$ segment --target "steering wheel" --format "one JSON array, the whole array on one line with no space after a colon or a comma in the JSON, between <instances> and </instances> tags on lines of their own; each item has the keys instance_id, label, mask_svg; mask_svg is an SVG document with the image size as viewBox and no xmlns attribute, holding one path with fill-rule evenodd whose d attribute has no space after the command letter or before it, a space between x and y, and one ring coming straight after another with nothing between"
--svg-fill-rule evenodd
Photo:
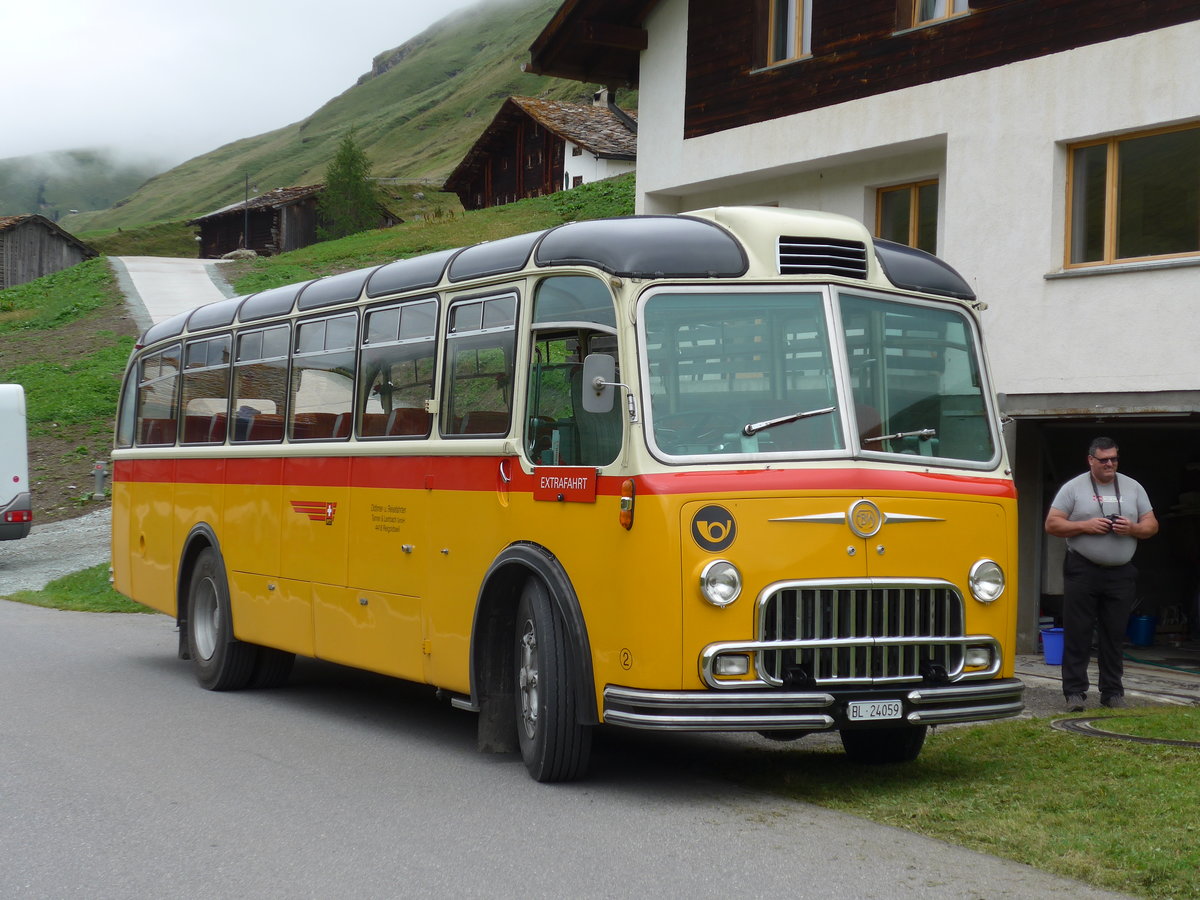
<instances>
[{"instance_id":1,"label":"steering wheel","mask_svg":"<svg viewBox=\"0 0 1200 900\"><path fill-rule=\"evenodd\" d=\"M724 435L724 424L716 412L699 410L682 412L654 417L654 431L657 440L660 436L678 444L705 443L718 440Z\"/></svg>"}]
</instances>

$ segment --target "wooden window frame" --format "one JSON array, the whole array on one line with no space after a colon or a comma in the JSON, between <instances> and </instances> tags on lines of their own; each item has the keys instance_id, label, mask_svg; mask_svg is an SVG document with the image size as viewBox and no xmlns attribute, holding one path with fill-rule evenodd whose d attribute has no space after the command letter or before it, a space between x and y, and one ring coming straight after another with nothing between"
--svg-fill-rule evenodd
<instances>
[{"instance_id":1,"label":"wooden window frame","mask_svg":"<svg viewBox=\"0 0 1200 900\"><path fill-rule=\"evenodd\" d=\"M899 18L902 28L917 28L937 24L967 15L972 11L970 0L945 0L948 11L942 15L924 19L920 18L921 0L900 0L901 5Z\"/></svg>"},{"instance_id":2,"label":"wooden window frame","mask_svg":"<svg viewBox=\"0 0 1200 900\"><path fill-rule=\"evenodd\" d=\"M1195 250L1138 256L1117 256L1120 189L1120 146L1127 141L1186 131L1200 131L1200 120L1185 124L1125 133L1098 139L1069 143L1066 148L1067 160L1065 226L1065 238L1063 250L1063 268L1074 270L1117 265L1141 261L1200 258L1200 242ZM1074 229L1076 181L1076 151L1105 146L1106 150L1103 222L1103 250L1101 260L1072 261Z\"/></svg>"},{"instance_id":3,"label":"wooden window frame","mask_svg":"<svg viewBox=\"0 0 1200 900\"><path fill-rule=\"evenodd\" d=\"M766 37L763 55L767 66L779 65L811 57L812 17L813 0L765 0L765 33ZM775 56L775 36L780 24L777 18L777 8L780 2L787 3L788 11L796 17L796 33L789 55Z\"/></svg>"},{"instance_id":4,"label":"wooden window frame","mask_svg":"<svg viewBox=\"0 0 1200 900\"><path fill-rule=\"evenodd\" d=\"M885 194L905 190L910 194L909 213L908 238L904 243L908 246L918 249L918 239L920 220L920 192L922 188L937 185L940 199L940 182L936 177L919 181L888 185L876 189L874 235L880 238L883 224L883 198ZM938 220L938 209L934 209L934 230L936 239Z\"/></svg>"}]
</instances>

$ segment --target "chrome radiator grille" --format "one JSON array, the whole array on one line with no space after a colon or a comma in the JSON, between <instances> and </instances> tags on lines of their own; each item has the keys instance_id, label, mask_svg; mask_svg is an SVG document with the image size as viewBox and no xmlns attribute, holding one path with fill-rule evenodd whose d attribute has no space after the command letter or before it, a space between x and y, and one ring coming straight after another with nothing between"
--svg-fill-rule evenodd
<instances>
[{"instance_id":1,"label":"chrome radiator grille","mask_svg":"<svg viewBox=\"0 0 1200 900\"><path fill-rule=\"evenodd\" d=\"M964 635L963 599L952 586L939 582L928 584L908 583L786 586L767 597L760 608L758 640L790 645L777 650L759 650L758 671L765 682L777 684L872 684L892 682L917 681L938 667L950 674L961 670L963 646L946 643L940 639Z\"/></svg>"}]
</instances>

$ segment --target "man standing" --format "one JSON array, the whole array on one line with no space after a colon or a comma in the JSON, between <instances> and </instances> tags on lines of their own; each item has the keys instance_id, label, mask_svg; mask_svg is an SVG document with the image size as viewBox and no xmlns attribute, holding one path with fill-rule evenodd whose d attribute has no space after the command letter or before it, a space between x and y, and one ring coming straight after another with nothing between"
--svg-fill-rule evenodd
<instances>
[{"instance_id":1,"label":"man standing","mask_svg":"<svg viewBox=\"0 0 1200 900\"><path fill-rule=\"evenodd\" d=\"M1110 437L1096 437L1088 450L1089 471L1066 482L1056 494L1044 524L1047 533L1067 539L1067 551L1064 563L1064 577L1062 686L1069 711L1083 711L1089 685L1088 670L1093 629L1099 629L1099 691L1103 706L1124 707L1122 679L1124 631L1135 600L1137 571L1130 561L1139 541L1155 535L1159 527L1146 492L1137 481L1117 473L1118 447Z\"/></svg>"}]
</instances>

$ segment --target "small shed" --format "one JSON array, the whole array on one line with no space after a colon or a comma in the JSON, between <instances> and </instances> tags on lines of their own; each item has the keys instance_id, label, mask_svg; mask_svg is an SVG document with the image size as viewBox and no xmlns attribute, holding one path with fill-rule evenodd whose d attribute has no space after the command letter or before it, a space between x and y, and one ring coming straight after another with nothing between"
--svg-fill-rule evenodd
<instances>
[{"instance_id":1,"label":"small shed","mask_svg":"<svg viewBox=\"0 0 1200 900\"><path fill-rule=\"evenodd\" d=\"M22 284L67 268L98 255L96 251L45 217L35 214L14 216L0 216L0 290Z\"/></svg>"},{"instance_id":2,"label":"small shed","mask_svg":"<svg viewBox=\"0 0 1200 900\"><path fill-rule=\"evenodd\" d=\"M269 256L300 248L316 242L317 218L317 198L325 186L319 185L279 188L222 208L188 222L199 227L199 258L215 259L241 247L253 250L260 255Z\"/></svg>"},{"instance_id":3,"label":"small shed","mask_svg":"<svg viewBox=\"0 0 1200 900\"><path fill-rule=\"evenodd\" d=\"M509 97L488 126L446 181L443 189L457 194L465 210L475 210L546 194L632 171L636 164L636 120L633 114L608 103L608 91L599 91L590 105L522 97Z\"/></svg>"}]
</instances>

